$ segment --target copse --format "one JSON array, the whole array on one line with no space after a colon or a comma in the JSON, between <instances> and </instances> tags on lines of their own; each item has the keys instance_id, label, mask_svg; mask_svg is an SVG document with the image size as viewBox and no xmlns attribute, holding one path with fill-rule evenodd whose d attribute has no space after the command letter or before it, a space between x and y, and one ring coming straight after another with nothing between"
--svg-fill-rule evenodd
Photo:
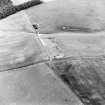
<instances>
[{"instance_id":1,"label":"copse","mask_svg":"<svg viewBox=\"0 0 105 105\"><path fill-rule=\"evenodd\" d=\"M0 8L1 8L9 4L12 4L12 1L10 0L0 0Z\"/></svg>"},{"instance_id":2,"label":"copse","mask_svg":"<svg viewBox=\"0 0 105 105\"><path fill-rule=\"evenodd\" d=\"M4 1L0 1L0 19L2 19L15 13L22 10L29 8L33 6L38 5L42 3L42 1L38 0L30 0L26 2L22 3L18 5L14 5L13 1L9 0L2 0Z\"/></svg>"}]
</instances>

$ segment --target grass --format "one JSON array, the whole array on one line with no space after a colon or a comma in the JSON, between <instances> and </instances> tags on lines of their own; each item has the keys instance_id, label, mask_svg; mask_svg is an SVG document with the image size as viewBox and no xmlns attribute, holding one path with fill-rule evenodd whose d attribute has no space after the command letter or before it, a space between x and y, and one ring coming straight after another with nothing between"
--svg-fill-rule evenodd
<instances>
[{"instance_id":1,"label":"grass","mask_svg":"<svg viewBox=\"0 0 105 105\"><path fill-rule=\"evenodd\" d=\"M105 2L101 0L95 0L95 3L94 1L86 0L66 0L66 2L63 1L65 0L55 0L55 1L43 4L36 7L31 8L27 10L27 12L32 22L32 24L37 23L40 25L40 33L52 33L68 31L69 32L74 31L92 32L101 31L105 29L105 18L104 20L105 15L103 14L105 10L105 5L104 7ZM92 5L94 6L91 6ZM65 27L67 28L64 28Z\"/></svg>"}]
</instances>

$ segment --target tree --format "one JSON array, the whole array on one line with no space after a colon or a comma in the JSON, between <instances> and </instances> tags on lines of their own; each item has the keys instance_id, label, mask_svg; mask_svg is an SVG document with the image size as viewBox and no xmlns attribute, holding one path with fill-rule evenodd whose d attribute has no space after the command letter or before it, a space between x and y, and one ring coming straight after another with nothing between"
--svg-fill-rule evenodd
<instances>
[{"instance_id":1,"label":"tree","mask_svg":"<svg viewBox=\"0 0 105 105\"><path fill-rule=\"evenodd\" d=\"M12 4L11 0L0 0L0 7L2 7L9 4Z\"/></svg>"}]
</instances>

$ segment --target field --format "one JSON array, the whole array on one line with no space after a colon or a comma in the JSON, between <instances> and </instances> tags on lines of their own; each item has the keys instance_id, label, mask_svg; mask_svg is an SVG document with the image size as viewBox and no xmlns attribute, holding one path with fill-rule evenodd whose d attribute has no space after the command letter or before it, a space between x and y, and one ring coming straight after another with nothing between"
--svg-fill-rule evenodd
<instances>
[{"instance_id":1,"label":"field","mask_svg":"<svg viewBox=\"0 0 105 105\"><path fill-rule=\"evenodd\" d=\"M63 0L56 0L58 1L51 2L30 8L30 9L25 10L32 24L39 23L39 29L40 37L45 40L45 47L40 46L38 38L26 15L22 12L13 15L0 21L0 72L1 70L0 77L0 104L3 105L64 105L105 105L105 70L105 42L104 21L104 13L99 11L104 11L104 5L103 7L104 2L97 1L95 5L97 8L93 9L94 5L92 5L91 10L87 1L83 1L81 0L79 6L77 0L71 1L73 0L67 0L67 2L63 2ZM64 54L63 58L56 59L55 52L53 49L54 45L52 44L56 44L60 48L62 53ZM47 47L51 49L51 51L47 56L46 51ZM52 56L51 55L55 56L55 59L48 60L48 56ZM4 71L8 69L10 71Z\"/></svg>"},{"instance_id":2,"label":"field","mask_svg":"<svg viewBox=\"0 0 105 105\"><path fill-rule=\"evenodd\" d=\"M94 1L86 0L66 0L66 2L63 1L65 0L56 0L48 3L47 3L36 6L29 9L27 11L28 14L32 23L33 24L34 24L38 23L40 27L40 33L52 33L68 31L69 32L73 31L75 32L76 30L82 32L89 32L100 31L104 30L105 22L105 18L104 20L105 14L104 15L105 8L104 6L105 2L101 0L95 0L95 3Z\"/></svg>"},{"instance_id":3,"label":"field","mask_svg":"<svg viewBox=\"0 0 105 105\"><path fill-rule=\"evenodd\" d=\"M40 28L39 29L39 33L42 34L42 38L47 38L52 39L50 38L56 39L56 42L61 49L67 59L62 59L57 61L55 60L54 62L46 63L67 85L78 97L84 105L105 105L105 89L104 91L105 84L105 80L104 82L105 77L104 54L105 54L104 47L105 43L104 42L105 35L104 28L105 27L104 20L104 12L105 8L103 4L105 4L103 1L92 1L88 0L84 1L80 0L79 2L76 0L68 0L64 3L63 0L56 0L58 1L51 2L34 7L31 8L26 11L29 16L32 23L33 24L34 24L38 23ZM48 45L50 46L49 42Z\"/></svg>"},{"instance_id":4,"label":"field","mask_svg":"<svg viewBox=\"0 0 105 105\"><path fill-rule=\"evenodd\" d=\"M42 50L38 43L36 38L35 31L31 26L24 13L20 12L21 13L15 14L13 15L0 21L0 50L0 76L0 104L3 105L31 105L39 104L42 105L50 105L48 104L57 105L64 105L68 104L77 105L75 104L81 105L81 103L77 96L64 84L46 64L42 63L34 65L32 65L38 61L44 60L40 57L41 53L43 56L44 50L42 53L41 50ZM17 68L15 69L12 68Z\"/></svg>"}]
</instances>

